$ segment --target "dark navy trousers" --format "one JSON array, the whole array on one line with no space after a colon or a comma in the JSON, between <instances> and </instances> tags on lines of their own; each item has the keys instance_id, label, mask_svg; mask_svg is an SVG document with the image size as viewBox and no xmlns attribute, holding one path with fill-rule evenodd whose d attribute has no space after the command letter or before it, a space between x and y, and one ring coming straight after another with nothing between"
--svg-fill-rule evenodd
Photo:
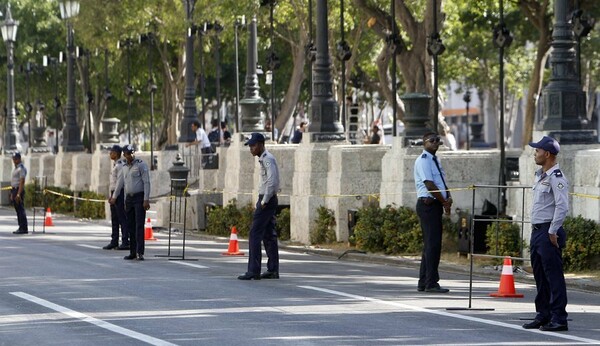
<instances>
[{"instance_id":1,"label":"dark navy trousers","mask_svg":"<svg viewBox=\"0 0 600 346\"><path fill-rule=\"evenodd\" d=\"M124 201L124 190L122 189L119 195L116 200L116 203L110 205L112 230L111 237L111 244L115 245L119 245L119 229L121 230L122 244L124 246L129 246L129 232L127 224Z\"/></svg>"},{"instance_id":2,"label":"dark navy trousers","mask_svg":"<svg viewBox=\"0 0 600 346\"><path fill-rule=\"evenodd\" d=\"M535 299L535 303L537 314L536 319L543 321L550 321L561 324L567 324L567 317L568 315L566 311L567 297L566 287L563 270L562 251L566 244L566 232L562 227L557 231L559 248L555 247L550 241L548 231L551 223L544 223L533 227L530 241L531 261L537 289L537 294Z\"/></svg>"},{"instance_id":3,"label":"dark navy trousers","mask_svg":"<svg viewBox=\"0 0 600 346\"><path fill-rule=\"evenodd\" d=\"M18 188L12 187L11 189L12 203L16 212L19 228L19 230L28 231L28 224L24 205L25 195L25 190L23 190L20 196L22 201L19 203L16 202L16 195L17 197Z\"/></svg>"},{"instance_id":4,"label":"dark navy trousers","mask_svg":"<svg viewBox=\"0 0 600 346\"><path fill-rule=\"evenodd\" d=\"M442 225L443 205L438 201L434 199L429 199L419 198L416 207L416 211L419 218L422 232L424 245L421 260L418 287L423 288L434 288L439 287L439 274L438 269L441 255L442 235Z\"/></svg>"},{"instance_id":5,"label":"dark navy trousers","mask_svg":"<svg viewBox=\"0 0 600 346\"><path fill-rule=\"evenodd\" d=\"M257 274L261 274L261 262L262 258L261 241L264 245L268 259L267 268L269 272L279 272L279 259L277 234L275 229L276 219L276 211L278 204L277 196L272 196L263 209L260 204L262 200L263 196L260 194L253 217L252 225L249 234L249 252L248 273Z\"/></svg>"},{"instance_id":6,"label":"dark navy trousers","mask_svg":"<svg viewBox=\"0 0 600 346\"><path fill-rule=\"evenodd\" d=\"M144 255L145 242L144 233L144 227L146 212L143 206L144 195L143 191L135 194L125 196L125 208L130 241L130 254L135 256L137 254Z\"/></svg>"}]
</instances>

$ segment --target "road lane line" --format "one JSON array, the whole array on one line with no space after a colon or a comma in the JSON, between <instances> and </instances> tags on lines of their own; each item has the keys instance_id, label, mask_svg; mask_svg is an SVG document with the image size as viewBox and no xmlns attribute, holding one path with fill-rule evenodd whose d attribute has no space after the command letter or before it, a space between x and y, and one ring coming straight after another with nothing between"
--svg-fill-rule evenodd
<instances>
[{"instance_id":1,"label":"road lane line","mask_svg":"<svg viewBox=\"0 0 600 346\"><path fill-rule=\"evenodd\" d=\"M140 333L115 325L105 321L94 318L90 316L67 308L48 301L28 294L23 292L9 292L13 295L58 312L79 320L89 323L108 330L119 334L145 342L152 345L163 346L177 346L177 345L169 342Z\"/></svg>"},{"instance_id":2,"label":"road lane line","mask_svg":"<svg viewBox=\"0 0 600 346\"><path fill-rule=\"evenodd\" d=\"M209 267L197 264L190 263L182 261L171 261L169 262L178 264L185 265L192 267L203 269L205 269L209 268Z\"/></svg>"},{"instance_id":3,"label":"road lane line","mask_svg":"<svg viewBox=\"0 0 600 346\"><path fill-rule=\"evenodd\" d=\"M95 246L84 244L78 244L78 246L92 249L101 249L103 248Z\"/></svg>"},{"instance_id":4,"label":"road lane line","mask_svg":"<svg viewBox=\"0 0 600 346\"><path fill-rule=\"evenodd\" d=\"M405 309L442 316L447 317L475 322L522 331L535 333L547 336L552 336L569 340L592 344L600 344L600 340L584 338L560 333L546 332L534 329L525 329L520 326L502 322L464 315L456 314L443 311L433 310L421 307L395 302L389 301L363 296L356 295L334 290L312 286L298 286L298 287L330 294L362 301L367 301L380 304L398 307Z\"/></svg>"}]
</instances>

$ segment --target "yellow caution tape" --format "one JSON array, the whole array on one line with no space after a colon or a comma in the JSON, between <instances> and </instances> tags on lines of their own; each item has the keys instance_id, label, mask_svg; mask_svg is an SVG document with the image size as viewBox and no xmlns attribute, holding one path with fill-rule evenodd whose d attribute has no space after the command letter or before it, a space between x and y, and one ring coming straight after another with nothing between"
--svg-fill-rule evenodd
<instances>
[{"instance_id":1,"label":"yellow caution tape","mask_svg":"<svg viewBox=\"0 0 600 346\"><path fill-rule=\"evenodd\" d=\"M61 193L47 189L44 189L44 193L50 193L58 196L67 198L71 199L87 201L94 202L106 202L106 200L93 199L80 197L77 197Z\"/></svg>"},{"instance_id":2,"label":"yellow caution tape","mask_svg":"<svg viewBox=\"0 0 600 346\"><path fill-rule=\"evenodd\" d=\"M10 190L13 188L10 186L6 187L4 187L0 189L1 190Z\"/></svg>"}]
</instances>

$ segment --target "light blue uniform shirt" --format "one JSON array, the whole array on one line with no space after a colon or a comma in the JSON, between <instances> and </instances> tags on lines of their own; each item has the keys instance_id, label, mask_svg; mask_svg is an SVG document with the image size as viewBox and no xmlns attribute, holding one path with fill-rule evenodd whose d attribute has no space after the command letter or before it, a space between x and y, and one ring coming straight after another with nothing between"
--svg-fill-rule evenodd
<instances>
[{"instance_id":1,"label":"light blue uniform shirt","mask_svg":"<svg viewBox=\"0 0 600 346\"><path fill-rule=\"evenodd\" d=\"M259 163L261 168L260 173L260 179L258 191L263 197L262 202L267 203L271 197L275 195L279 189L280 182L279 177L279 172L276 160L274 156L269 152L265 149L261 156L259 158Z\"/></svg>"},{"instance_id":2,"label":"light blue uniform shirt","mask_svg":"<svg viewBox=\"0 0 600 346\"><path fill-rule=\"evenodd\" d=\"M533 199L531 217L531 224L551 223L548 233L555 234L562 225L565 218L568 212L569 204L568 197L569 183L560 170L558 163L544 173L541 168L535 172L536 176L533 188Z\"/></svg>"},{"instance_id":3,"label":"light blue uniform shirt","mask_svg":"<svg viewBox=\"0 0 600 346\"><path fill-rule=\"evenodd\" d=\"M150 182L148 166L141 159L134 159L130 165L126 160L123 164L117 180L117 184L113 193L113 198L117 198L122 188L124 187L124 191L126 195L144 192L144 200L149 200L150 188Z\"/></svg>"},{"instance_id":4,"label":"light blue uniform shirt","mask_svg":"<svg viewBox=\"0 0 600 346\"><path fill-rule=\"evenodd\" d=\"M427 197L434 198L425 185L425 181L432 181L438 188L438 190L445 190L444 182L442 179L442 173L445 180L446 176L439 159L437 158L440 169L439 171L433 160L434 156L430 153L424 150L421 156L415 161L414 168L414 176L416 189L418 198L423 197ZM440 191L445 200L448 194L447 191Z\"/></svg>"},{"instance_id":5,"label":"light blue uniform shirt","mask_svg":"<svg viewBox=\"0 0 600 346\"><path fill-rule=\"evenodd\" d=\"M11 182L11 187L16 188L18 188L20 184L20 181L22 178L25 179L27 175L27 170L22 162L21 161L14 169L12 173Z\"/></svg>"}]
</instances>

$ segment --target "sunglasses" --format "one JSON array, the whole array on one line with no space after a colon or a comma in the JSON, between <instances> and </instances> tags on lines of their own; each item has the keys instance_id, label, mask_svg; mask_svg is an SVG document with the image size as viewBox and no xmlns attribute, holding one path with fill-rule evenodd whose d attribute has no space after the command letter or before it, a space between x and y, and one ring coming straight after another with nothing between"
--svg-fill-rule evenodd
<instances>
[{"instance_id":1,"label":"sunglasses","mask_svg":"<svg viewBox=\"0 0 600 346\"><path fill-rule=\"evenodd\" d=\"M432 137L425 140L426 141L432 143L437 143L441 141L441 138L439 137Z\"/></svg>"}]
</instances>

